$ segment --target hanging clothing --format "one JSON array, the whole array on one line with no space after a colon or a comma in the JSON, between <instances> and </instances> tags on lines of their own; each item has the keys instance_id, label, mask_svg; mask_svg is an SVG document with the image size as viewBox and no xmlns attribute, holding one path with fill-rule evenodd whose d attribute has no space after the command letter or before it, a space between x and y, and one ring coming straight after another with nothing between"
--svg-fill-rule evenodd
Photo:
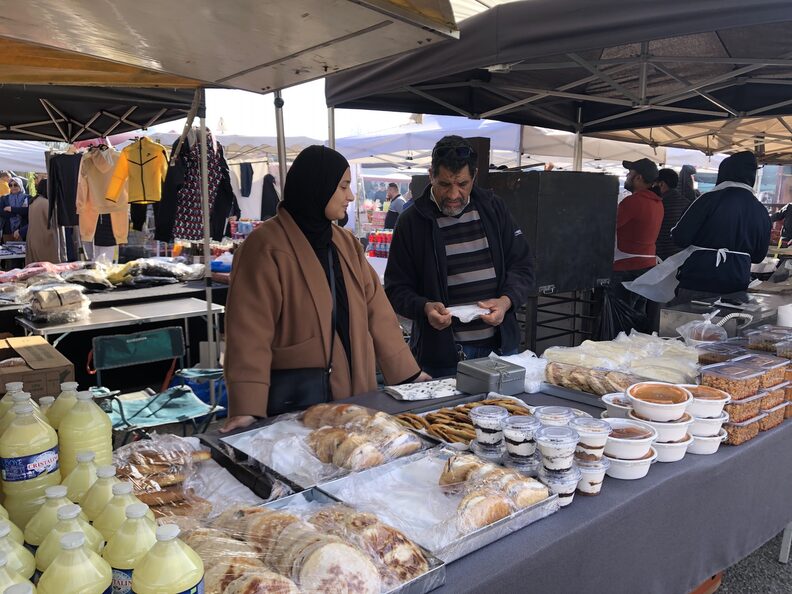
<instances>
[{"instance_id":1,"label":"hanging clothing","mask_svg":"<svg viewBox=\"0 0 792 594\"><path fill-rule=\"evenodd\" d=\"M172 237L176 239L182 239L196 241L203 239L203 228L201 188L200 140L189 147L184 157L185 169L184 182L178 190ZM207 158L209 209L212 212L220 183L223 175L224 158L219 143L216 151L211 133L207 131ZM181 151L185 150L184 144Z\"/></svg>"},{"instance_id":2,"label":"hanging clothing","mask_svg":"<svg viewBox=\"0 0 792 594\"><path fill-rule=\"evenodd\" d=\"M60 263L56 238L57 230L48 226L49 204L47 196L37 196L30 202L28 215L29 219L26 242L25 265L35 262L45 262Z\"/></svg>"},{"instance_id":3,"label":"hanging clothing","mask_svg":"<svg viewBox=\"0 0 792 594\"><path fill-rule=\"evenodd\" d=\"M265 220L276 215L278 205L280 201L277 190L275 186L275 178L270 173L264 176L262 195L260 219Z\"/></svg>"},{"instance_id":4,"label":"hanging clothing","mask_svg":"<svg viewBox=\"0 0 792 594\"><path fill-rule=\"evenodd\" d=\"M162 187L162 196L155 217L155 240L169 242L173 240L173 228L180 189L184 185L187 166L186 157L189 150L185 141L169 168ZM141 214L136 212L133 204L133 229L142 230L143 221L145 221L145 211ZM171 147L171 155L175 152L179 142L178 138Z\"/></svg>"},{"instance_id":5,"label":"hanging clothing","mask_svg":"<svg viewBox=\"0 0 792 594\"><path fill-rule=\"evenodd\" d=\"M152 203L160 201L162 183L166 176L168 167L168 160L164 147L146 137L141 137L123 149L116 163L107 191L107 199L114 202L119 202L125 183L128 183L128 203Z\"/></svg>"},{"instance_id":6,"label":"hanging clothing","mask_svg":"<svg viewBox=\"0 0 792 594\"><path fill-rule=\"evenodd\" d=\"M240 218L241 212L236 196L233 191L230 178L230 170L224 158L224 152L222 147L218 142L218 150L221 160L220 164L222 171L222 175L213 207L210 213L210 234L213 239L218 241L228 234L230 227L227 223L229 217L233 217Z\"/></svg>"},{"instance_id":7,"label":"hanging clothing","mask_svg":"<svg viewBox=\"0 0 792 594\"><path fill-rule=\"evenodd\" d=\"M62 154L51 157L48 164L49 194L49 220L52 221L57 210L57 224L62 227L72 227L78 225L78 217L76 209L76 197L80 166L82 154Z\"/></svg>"},{"instance_id":8,"label":"hanging clothing","mask_svg":"<svg viewBox=\"0 0 792 594\"><path fill-rule=\"evenodd\" d=\"M240 189L242 197L249 197L251 192L253 180L253 168L251 163L242 163L240 166Z\"/></svg>"},{"instance_id":9,"label":"hanging clothing","mask_svg":"<svg viewBox=\"0 0 792 594\"><path fill-rule=\"evenodd\" d=\"M79 219L81 241L93 242L97 226L97 220L100 215L109 214L112 221L112 228L114 239L113 245L127 243L129 226L128 215L129 210L127 184L126 179L122 184L116 201L107 199L109 186L112 180L116 164L121 157L121 153L107 147L92 147L84 155L80 165L76 202L76 207Z\"/></svg>"}]
</instances>

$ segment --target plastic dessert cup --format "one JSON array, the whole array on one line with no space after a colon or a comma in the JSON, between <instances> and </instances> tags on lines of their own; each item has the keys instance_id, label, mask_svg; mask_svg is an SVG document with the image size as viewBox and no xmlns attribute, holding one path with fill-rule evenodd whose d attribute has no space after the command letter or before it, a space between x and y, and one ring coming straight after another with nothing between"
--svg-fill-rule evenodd
<instances>
[{"instance_id":1,"label":"plastic dessert cup","mask_svg":"<svg viewBox=\"0 0 792 594\"><path fill-rule=\"evenodd\" d=\"M579 436L579 440L576 447L575 456L576 461L581 462L589 461L594 462L602 459L607 439L612 431L611 425L605 420L585 417L580 417L574 419L569 422L568 427L575 430Z\"/></svg>"},{"instance_id":2,"label":"plastic dessert cup","mask_svg":"<svg viewBox=\"0 0 792 594\"><path fill-rule=\"evenodd\" d=\"M476 439L482 446L497 446L501 444L503 440L503 433L501 427L501 422L510 415L504 407L490 405L484 405L470 409L469 416L476 432Z\"/></svg>"},{"instance_id":3,"label":"plastic dessert cup","mask_svg":"<svg viewBox=\"0 0 792 594\"><path fill-rule=\"evenodd\" d=\"M536 432L535 437L538 449L542 456L543 467L550 470L566 470L572 467L576 448L579 438L577 432L568 427L543 427Z\"/></svg>"},{"instance_id":4,"label":"plastic dessert cup","mask_svg":"<svg viewBox=\"0 0 792 594\"><path fill-rule=\"evenodd\" d=\"M610 466L610 461L603 457L601 460L590 462L578 462L578 468L581 473L581 478L577 486L577 491L583 495L592 496L600 493L606 472Z\"/></svg>"},{"instance_id":5,"label":"plastic dessert cup","mask_svg":"<svg viewBox=\"0 0 792 594\"><path fill-rule=\"evenodd\" d=\"M502 421L501 425L508 454L514 458L525 458L533 456L536 451L536 443L534 438L534 434L541 426L539 420L532 416L524 416L517 415L510 416Z\"/></svg>"},{"instance_id":6,"label":"plastic dessert cup","mask_svg":"<svg viewBox=\"0 0 792 594\"><path fill-rule=\"evenodd\" d=\"M544 467L540 468L538 477L541 482L547 486L550 491L557 494L560 507L564 507L572 503L577 487L582 475L581 471L577 467L573 466L565 471L552 471Z\"/></svg>"}]
</instances>

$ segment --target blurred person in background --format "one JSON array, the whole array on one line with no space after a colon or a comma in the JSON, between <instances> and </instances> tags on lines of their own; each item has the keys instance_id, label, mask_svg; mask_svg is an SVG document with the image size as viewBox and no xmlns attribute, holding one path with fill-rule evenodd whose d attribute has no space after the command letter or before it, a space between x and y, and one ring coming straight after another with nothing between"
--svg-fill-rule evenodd
<instances>
[{"instance_id":1,"label":"blurred person in background","mask_svg":"<svg viewBox=\"0 0 792 594\"><path fill-rule=\"evenodd\" d=\"M9 194L0 197L0 217L2 217L2 237L4 242L21 240L21 228L27 223L28 213L28 206L30 198L24 191L24 187L21 178L17 177L12 177L9 182Z\"/></svg>"},{"instance_id":2,"label":"blurred person in background","mask_svg":"<svg viewBox=\"0 0 792 594\"><path fill-rule=\"evenodd\" d=\"M25 259L26 265L35 262L50 262L55 263L59 262L55 228L48 228L48 212L49 208L47 194L47 179L40 179L36 186L37 195L29 202L28 224L25 230L26 250Z\"/></svg>"},{"instance_id":3,"label":"blurred person in background","mask_svg":"<svg viewBox=\"0 0 792 594\"><path fill-rule=\"evenodd\" d=\"M657 180L654 187L662 198L664 210L663 220L656 243L656 256L664 260L683 249L676 245L671 238L671 230L677 223L692 202L683 196L678 189L679 176L673 169L665 168L659 171Z\"/></svg>"}]
</instances>

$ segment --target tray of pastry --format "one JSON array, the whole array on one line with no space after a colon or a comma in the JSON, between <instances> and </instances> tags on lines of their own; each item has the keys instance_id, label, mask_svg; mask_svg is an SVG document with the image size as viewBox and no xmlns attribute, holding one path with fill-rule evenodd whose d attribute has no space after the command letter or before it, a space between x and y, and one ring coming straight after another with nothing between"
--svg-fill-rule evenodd
<instances>
[{"instance_id":1,"label":"tray of pastry","mask_svg":"<svg viewBox=\"0 0 792 594\"><path fill-rule=\"evenodd\" d=\"M447 563L451 562L553 513L559 509L558 497L539 482L510 469L486 462L473 455L440 446L392 462L388 465L349 475L321 485L319 489L362 512L370 512Z\"/></svg>"},{"instance_id":2,"label":"tray of pastry","mask_svg":"<svg viewBox=\"0 0 792 594\"><path fill-rule=\"evenodd\" d=\"M354 404L329 403L316 405L300 413L282 415L265 420L241 431L218 437L217 442L231 448L235 455L244 456L258 464L261 471L282 479L297 492L314 487L321 482L387 463L392 460L435 446L437 442L406 428L391 415Z\"/></svg>"}]
</instances>

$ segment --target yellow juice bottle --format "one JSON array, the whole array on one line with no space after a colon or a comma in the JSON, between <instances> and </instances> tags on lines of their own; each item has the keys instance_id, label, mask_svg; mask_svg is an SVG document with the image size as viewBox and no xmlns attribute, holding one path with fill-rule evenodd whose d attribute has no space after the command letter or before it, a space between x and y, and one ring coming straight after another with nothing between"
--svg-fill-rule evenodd
<instances>
[{"instance_id":1,"label":"yellow juice bottle","mask_svg":"<svg viewBox=\"0 0 792 594\"><path fill-rule=\"evenodd\" d=\"M8 567L8 557L4 552L0 552L0 592L7 592L7 589L13 585L26 583L32 585L32 583L22 577L19 573Z\"/></svg>"},{"instance_id":2,"label":"yellow juice bottle","mask_svg":"<svg viewBox=\"0 0 792 594\"><path fill-rule=\"evenodd\" d=\"M37 404L32 400L29 393L23 392L14 392L11 397L13 405L11 409L6 412L4 416L0 420L0 436L4 433L10 425L16 415L14 407L19 404L30 403L33 407L33 415L44 422L48 424L48 422L46 418L40 411Z\"/></svg>"},{"instance_id":3,"label":"yellow juice bottle","mask_svg":"<svg viewBox=\"0 0 792 594\"><path fill-rule=\"evenodd\" d=\"M55 398L51 396L46 396L40 398L38 403L40 408L40 412L45 416L48 423L49 423L49 418L48 420L47 414L49 410L52 406L54 404Z\"/></svg>"},{"instance_id":4,"label":"yellow juice bottle","mask_svg":"<svg viewBox=\"0 0 792 594\"><path fill-rule=\"evenodd\" d=\"M36 589L31 582L25 582L17 584L7 587L3 593L4 594L36 594Z\"/></svg>"},{"instance_id":5,"label":"yellow juice bottle","mask_svg":"<svg viewBox=\"0 0 792 594\"><path fill-rule=\"evenodd\" d=\"M130 482L120 482L112 486L112 490L113 496L99 515L94 519L93 525L103 536L105 541L109 541L118 528L122 525L126 518L126 510L128 506L141 503L132 493L134 488ZM147 517L153 526L156 526L156 521L153 512L147 510Z\"/></svg>"},{"instance_id":6,"label":"yellow juice bottle","mask_svg":"<svg viewBox=\"0 0 792 594\"><path fill-rule=\"evenodd\" d=\"M14 406L15 418L0 438L0 479L5 497L4 503L11 521L18 526L25 526L43 502L46 488L60 484L61 478L59 470L58 437L50 426L33 415L33 408L28 402Z\"/></svg>"},{"instance_id":7,"label":"yellow juice bottle","mask_svg":"<svg viewBox=\"0 0 792 594\"><path fill-rule=\"evenodd\" d=\"M106 465L112 463L112 425L108 416L93 400L92 393L86 392L78 392L76 404L61 418L58 430L61 468L64 477L69 475L77 465L77 452L92 451L95 455L95 461L97 465Z\"/></svg>"},{"instance_id":8,"label":"yellow juice bottle","mask_svg":"<svg viewBox=\"0 0 792 594\"><path fill-rule=\"evenodd\" d=\"M131 590L132 575L135 568L156 541L156 525L149 521L146 514L150 511L145 504L140 503L129 505L126 509L126 519L107 543L102 555L112 568L113 582L113 594L129 594Z\"/></svg>"},{"instance_id":9,"label":"yellow juice bottle","mask_svg":"<svg viewBox=\"0 0 792 594\"><path fill-rule=\"evenodd\" d=\"M132 580L132 591L136 594L204 594L204 566L200 557L187 545L178 538L180 530L176 524L166 524L157 528L156 535L157 541L134 569Z\"/></svg>"},{"instance_id":10,"label":"yellow juice bottle","mask_svg":"<svg viewBox=\"0 0 792 594\"><path fill-rule=\"evenodd\" d=\"M98 531L80 517L81 509L77 504L69 504L58 509L58 522L49 533L36 551L35 557L36 569L43 572L47 569L60 552L60 543L63 536L72 532L80 532L84 534L86 547L97 553L101 553L104 543L102 536Z\"/></svg>"},{"instance_id":11,"label":"yellow juice bottle","mask_svg":"<svg viewBox=\"0 0 792 594\"><path fill-rule=\"evenodd\" d=\"M112 489L113 485L120 482L115 476L116 470L114 466L110 465L97 467L97 480L89 490L84 497L81 505L85 514L90 521L94 521L99 515L107 504L113 497Z\"/></svg>"},{"instance_id":12,"label":"yellow juice bottle","mask_svg":"<svg viewBox=\"0 0 792 594\"><path fill-rule=\"evenodd\" d=\"M32 554L22 545L10 538L10 524L6 521L0 521L0 551L6 555L7 563L7 567L11 570L19 574L25 579L30 579L35 571L35 561Z\"/></svg>"},{"instance_id":13,"label":"yellow juice bottle","mask_svg":"<svg viewBox=\"0 0 792 594\"><path fill-rule=\"evenodd\" d=\"M67 487L60 485L47 488L45 492L45 501L25 527L24 536L24 540L30 548L34 551L39 547L45 538L58 522L58 511L61 507L73 504L67 497ZM81 516L84 521L89 521L83 512Z\"/></svg>"},{"instance_id":14,"label":"yellow juice bottle","mask_svg":"<svg viewBox=\"0 0 792 594\"><path fill-rule=\"evenodd\" d=\"M23 382L10 382L5 384L5 389L6 391L4 395L0 400L0 418L6 414L11 408L13 404L12 395L17 392L21 392L23 389Z\"/></svg>"},{"instance_id":15,"label":"yellow juice bottle","mask_svg":"<svg viewBox=\"0 0 792 594\"><path fill-rule=\"evenodd\" d=\"M89 450L85 452L78 452L77 457L77 466L73 472L63 480L62 484L68 488L67 496L72 502L81 504L84 497L90 488L97 480L97 468L95 462L95 454Z\"/></svg>"},{"instance_id":16,"label":"yellow juice bottle","mask_svg":"<svg viewBox=\"0 0 792 594\"><path fill-rule=\"evenodd\" d=\"M51 408L47 411L47 415L49 422L54 429L58 430L60 422L65 414L76 404L77 398L78 382L65 382L60 384L61 391Z\"/></svg>"},{"instance_id":17,"label":"yellow juice bottle","mask_svg":"<svg viewBox=\"0 0 792 594\"><path fill-rule=\"evenodd\" d=\"M38 594L103 594L111 592L112 575L109 564L104 560L86 544L85 535L80 532L72 532L60 537L60 552L42 575L38 583Z\"/></svg>"}]
</instances>

